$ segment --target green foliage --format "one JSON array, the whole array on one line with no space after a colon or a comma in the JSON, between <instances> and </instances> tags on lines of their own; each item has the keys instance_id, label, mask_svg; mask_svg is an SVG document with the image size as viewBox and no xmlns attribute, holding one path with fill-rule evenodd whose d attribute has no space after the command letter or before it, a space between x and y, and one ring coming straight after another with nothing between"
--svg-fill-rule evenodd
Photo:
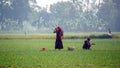
<instances>
[{"instance_id":1,"label":"green foliage","mask_svg":"<svg viewBox=\"0 0 120 68\"><path fill-rule=\"evenodd\" d=\"M6 67L15 68L35 68L70 68L81 68L79 67L86 68L119 68L120 66L120 58L119 60L120 54L119 56L120 50L120 46L119 48L120 43L120 39L92 39L91 41L95 43L97 45L92 46L91 50L83 50L82 47L84 40L85 39L63 40L64 45L64 49L59 51L60 50L54 50L54 47L55 39L35 39L22 40L18 39L19 40L14 39L16 40L0 40L0 67L3 67L8 68ZM74 46L75 48L76 49L72 51L68 51L67 48L69 46ZM46 51L44 51L40 50L44 47L46 48Z\"/></svg>"}]
</instances>

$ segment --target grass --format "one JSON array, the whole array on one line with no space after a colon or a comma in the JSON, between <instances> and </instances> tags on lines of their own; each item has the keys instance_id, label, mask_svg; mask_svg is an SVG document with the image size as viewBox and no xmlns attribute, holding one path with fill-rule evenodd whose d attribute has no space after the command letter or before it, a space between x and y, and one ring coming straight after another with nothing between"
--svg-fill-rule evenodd
<instances>
[{"instance_id":1,"label":"grass","mask_svg":"<svg viewBox=\"0 0 120 68\"><path fill-rule=\"evenodd\" d=\"M93 46L92 46L91 50L84 50L81 48L84 40L86 39L65 39L63 40L64 48L64 49L60 51L58 50L54 50L54 44L55 40L53 39L17 39L11 39L13 40L7 39L1 39L0 42L0 68L120 68L120 39L92 39L92 43L93 42L97 45ZM73 51L68 51L67 48L69 46L74 46L75 48L75 50ZM40 50L44 47L46 48L46 51L44 51Z\"/></svg>"},{"instance_id":2,"label":"grass","mask_svg":"<svg viewBox=\"0 0 120 68\"><path fill-rule=\"evenodd\" d=\"M54 33L48 34L31 34L33 33L29 34L25 35L26 34L1 34L0 32L0 39L55 39L55 37L56 37ZM106 32L93 32L89 33L64 33L64 38L67 39L83 39L88 37L95 38L108 38L108 36ZM120 38L120 32L116 32L112 33L112 36L111 37L115 39L116 38Z\"/></svg>"}]
</instances>

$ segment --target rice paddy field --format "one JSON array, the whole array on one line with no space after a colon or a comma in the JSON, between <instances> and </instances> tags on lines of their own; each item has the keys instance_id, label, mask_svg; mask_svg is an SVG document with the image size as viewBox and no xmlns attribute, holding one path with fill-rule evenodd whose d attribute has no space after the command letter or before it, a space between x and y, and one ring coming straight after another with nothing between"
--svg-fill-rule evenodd
<instances>
[{"instance_id":1,"label":"rice paddy field","mask_svg":"<svg viewBox=\"0 0 120 68\"><path fill-rule=\"evenodd\" d=\"M0 68L120 68L120 40L119 38L103 39L91 39L91 42L95 43L97 45L93 45L90 50L83 50L82 47L83 43L85 39L63 39L63 41L64 49L60 50L55 50L54 48L55 44L55 40L54 38L42 39L38 39L40 38L35 39L35 36L32 40L32 38L29 38L29 39L22 36L20 36L19 36L19 40L18 38L17 40L18 36L14 35L13 37L13 34L11 38L11 36L2 36L4 35L0 36ZM71 46L76 48L72 51L68 51L68 49L66 49L70 46ZM46 48L46 50L44 51L42 51L42 48ZM21 40L20 37L23 38ZM42 37L44 37L43 35ZM51 38L51 35L50 36ZM6 37L8 38L5 38Z\"/></svg>"}]
</instances>

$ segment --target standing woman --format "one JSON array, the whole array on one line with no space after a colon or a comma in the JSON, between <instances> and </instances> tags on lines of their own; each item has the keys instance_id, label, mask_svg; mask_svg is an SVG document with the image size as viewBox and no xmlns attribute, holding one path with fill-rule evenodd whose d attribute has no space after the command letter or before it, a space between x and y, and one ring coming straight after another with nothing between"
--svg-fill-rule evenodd
<instances>
[{"instance_id":1,"label":"standing woman","mask_svg":"<svg viewBox=\"0 0 120 68\"><path fill-rule=\"evenodd\" d=\"M63 49L63 45L62 41L63 37L63 32L62 28L58 26L59 27L55 28L54 33L56 33L56 37L55 46L55 50L57 49L61 50L59 49Z\"/></svg>"}]
</instances>

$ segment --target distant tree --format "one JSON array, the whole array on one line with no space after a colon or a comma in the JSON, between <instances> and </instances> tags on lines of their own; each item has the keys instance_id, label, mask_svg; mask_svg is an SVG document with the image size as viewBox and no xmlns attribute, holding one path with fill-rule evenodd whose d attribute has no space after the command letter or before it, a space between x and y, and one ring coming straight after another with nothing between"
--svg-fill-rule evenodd
<instances>
[{"instance_id":1,"label":"distant tree","mask_svg":"<svg viewBox=\"0 0 120 68\"><path fill-rule=\"evenodd\" d=\"M104 22L108 23L106 25L106 30L109 28L111 28L111 30L116 31L120 31L119 29L120 29L119 25L120 26L119 22L120 20L120 15L119 10L120 12L120 6L119 8L120 4L117 3L120 3L120 0L104 0L104 2L99 9L97 17L98 16L100 20L101 18Z\"/></svg>"},{"instance_id":2,"label":"distant tree","mask_svg":"<svg viewBox=\"0 0 120 68\"><path fill-rule=\"evenodd\" d=\"M2 30L3 30L7 28L8 27L4 27L7 25L2 23L6 23L5 20L9 20L8 19L12 21L12 20L16 21L17 24L19 24L15 27L19 27L17 28L22 29L23 27L23 22L22 24L23 21L28 19L28 15L31 11L32 10L30 6L30 2L29 4L30 1L35 2L35 0L0 0L0 21L1 27L0 25L1 29ZM14 25L15 23L15 22L13 23Z\"/></svg>"},{"instance_id":3,"label":"distant tree","mask_svg":"<svg viewBox=\"0 0 120 68\"><path fill-rule=\"evenodd\" d=\"M51 20L58 20L57 23L58 21L58 25L60 25L64 27L67 31L85 31L83 32L90 31L98 31L100 27L101 28L104 27L104 23L105 25L104 21L103 23L101 19L98 19L96 14L97 14L98 7L96 5L96 1L94 2L93 0L93 3L89 3L89 1L87 0L73 0L69 2L61 2L54 4L50 7L50 9L52 16Z\"/></svg>"},{"instance_id":4,"label":"distant tree","mask_svg":"<svg viewBox=\"0 0 120 68\"><path fill-rule=\"evenodd\" d=\"M114 28L115 26L114 31L120 31L119 28L120 30L120 0L113 0L114 6L114 10L113 8L115 16L114 19L115 19L114 22L115 23Z\"/></svg>"},{"instance_id":5,"label":"distant tree","mask_svg":"<svg viewBox=\"0 0 120 68\"><path fill-rule=\"evenodd\" d=\"M10 17L9 14L10 16L9 11L10 10L11 12L11 6L10 8L11 2L8 0L0 0L0 25L1 29L4 29L5 28L4 23L6 19Z\"/></svg>"}]
</instances>

